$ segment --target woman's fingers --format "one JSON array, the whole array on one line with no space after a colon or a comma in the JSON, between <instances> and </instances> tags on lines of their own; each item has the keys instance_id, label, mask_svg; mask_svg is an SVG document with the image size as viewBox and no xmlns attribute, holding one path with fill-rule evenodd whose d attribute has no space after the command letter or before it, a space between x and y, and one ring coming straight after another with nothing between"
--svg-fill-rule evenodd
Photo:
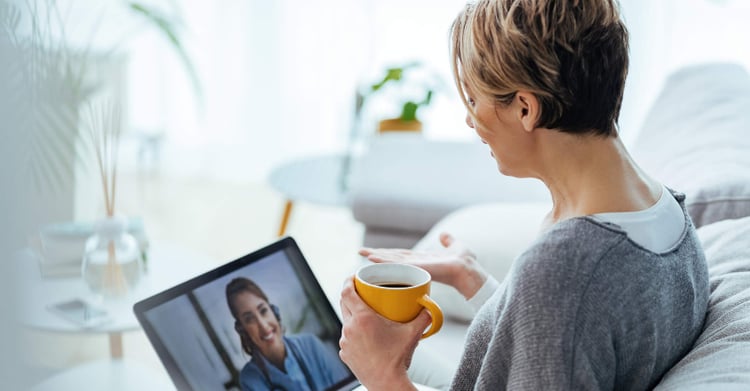
<instances>
[{"instance_id":1,"label":"woman's fingers","mask_svg":"<svg viewBox=\"0 0 750 391\"><path fill-rule=\"evenodd\" d=\"M440 236L440 241L443 246L448 249L449 248L455 253L462 257L467 256L475 259L476 257L473 252L466 247L463 242L456 240L451 234L443 232Z\"/></svg>"},{"instance_id":2,"label":"woman's fingers","mask_svg":"<svg viewBox=\"0 0 750 391\"><path fill-rule=\"evenodd\" d=\"M432 318L429 312L424 308L414 320L413 323L418 330L422 333L432 322Z\"/></svg>"},{"instance_id":3,"label":"woman's fingers","mask_svg":"<svg viewBox=\"0 0 750 391\"><path fill-rule=\"evenodd\" d=\"M345 321L353 317L354 314L364 311L373 311L361 298L356 291L353 280L353 277L350 277L345 280L341 293L340 304L343 320Z\"/></svg>"},{"instance_id":4,"label":"woman's fingers","mask_svg":"<svg viewBox=\"0 0 750 391\"><path fill-rule=\"evenodd\" d=\"M360 255L365 257L369 260L376 263L383 263L394 262L401 263L408 262L415 254L412 250L402 249L378 249L364 248L359 251Z\"/></svg>"},{"instance_id":5,"label":"woman's fingers","mask_svg":"<svg viewBox=\"0 0 750 391\"><path fill-rule=\"evenodd\" d=\"M373 252L373 249L369 248L360 248L358 252L359 254L360 255L365 257L369 255Z\"/></svg>"},{"instance_id":6,"label":"woman's fingers","mask_svg":"<svg viewBox=\"0 0 750 391\"><path fill-rule=\"evenodd\" d=\"M447 248L451 246L452 243L453 245L454 240L453 236L448 233L444 232L440 234L439 238L440 242L443 246Z\"/></svg>"},{"instance_id":7,"label":"woman's fingers","mask_svg":"<svg viewBox=\"0 0 750 391\"><path fill-rule=\"evenodd\" d=\"M456 240L451 234L444 232L439 235L439 241L444 248L424 251L417 251L402 249L385 249L363 248L358 252L370 261L376 263L403 263L418 266L431 274L433 281L444 283L456 287L465 277L466 269L474 269L475 256L460 240Z\"/></svg>"},{"instance_id":8,"label":"woman's fingers","mask_svg":"<svg viewBox=\"0 0 750 391\"><path fill-rule=\"evenodd\" d=\"M342 289L342 294L340 298L340 306L343 320L349 319L351 316L351 311L349 307L348 302L344 300L344 292L348 287L348 286L352 281L352 277L350 277L345 280L344 285Z\"/></svg>"},{"instance_id":9,"label":"woman's fingers","mask_svg":"<svg viewBox=\"0 0 750 391\"><path fill-rule=\"evenodd\" d=\"M408 249L388 248L380 248L376 249L368 248L363 248L359 250L359 254L363 256L368 256L374 254L401 256L408 255L413 253L413 251Z\"/></svg>"},{"instance_id":10,"label":"woman's fingers","mask_svg":"<svg viewBox=\"0 0 750 391\"><path fill-rule=\"evenodd\" d=\"M358 252L360 256L367 257L371 260L376 260L382 262L394 262L406 260L413 257L417 258L426 255L422 252L417 252L408 249L386 248L371 248L363 247ZM456 242L453 236L446 232L444 232L439 235L439 240L442 246L449 249L451 246L460 247L459 250L464 250L463 246L458 242Z\"/></svg>"}]
</instances>

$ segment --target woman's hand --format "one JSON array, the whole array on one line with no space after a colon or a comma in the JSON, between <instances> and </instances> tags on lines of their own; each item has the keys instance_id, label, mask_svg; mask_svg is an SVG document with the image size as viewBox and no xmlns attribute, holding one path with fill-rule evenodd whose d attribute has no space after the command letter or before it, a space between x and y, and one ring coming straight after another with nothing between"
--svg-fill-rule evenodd
<instances>
[{"instance_id":1,"label":"woman's hand","mask_svg":"<svg viewBox=\"0 0 750 391\"><path fill-rule=\"evenodd\" d=\"M411 264L423 268L431 274L433 280L452 286L467 299L472 298L487 279L487 274L478 263L473 253L466 248L463 244L456 240L449 233L441 233L440 242L445 249L433 251L417 251L402 249L378 249L364 248L359 251L360 255L367 257L371 262L384 263L390 262Z\"/></svg>"},{"instance_id":2,"label":"woman's hand","mask_svg":"<svg viewBox=\"0 0 750 391\"><path fill-rule=\"evenodd\" d=\"M388 320L375 312L359 297L354 287L353 278L349 278L344 285L340 304L342 312L343 322L339 355L343 362L347 364L360 382L370 391L385 390L407 390L416 389L408 378L407 371L416 347L426 327L432 323L429 313L424 309L412 322L401 323Z\"/></svg>"}]
</instances>

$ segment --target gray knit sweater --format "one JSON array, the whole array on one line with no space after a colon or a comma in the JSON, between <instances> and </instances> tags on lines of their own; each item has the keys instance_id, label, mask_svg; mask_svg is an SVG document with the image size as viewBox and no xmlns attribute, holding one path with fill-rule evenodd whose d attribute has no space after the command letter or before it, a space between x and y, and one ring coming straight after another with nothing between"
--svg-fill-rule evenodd
<instances>
[{"instance_id":1,"label":"gray knit sweater","mask_svg":"<svg viewBox=\"0 0 750 391\"><path fill-rule=\"evenodd\" d=\"M631 241L616 225L603 223L588 217L573 218L556 224L515 261L510 273L492 297L480 310L469 329L465 351L451 389L460 390L642 390L654 387L666 371L687 353L701 331L707 308L709 289L705 257L688 214L680 242L667 253L655 254ZM674 194L684 211L684 195Z\"/></svg>"}]
</instances>

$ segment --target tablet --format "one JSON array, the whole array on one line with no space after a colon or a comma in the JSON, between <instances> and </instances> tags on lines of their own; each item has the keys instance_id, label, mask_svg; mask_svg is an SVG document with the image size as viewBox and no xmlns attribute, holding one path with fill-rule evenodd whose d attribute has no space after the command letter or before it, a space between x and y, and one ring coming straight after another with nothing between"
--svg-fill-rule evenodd
<instances>
[{"instance_id":1,"label":"tablet","mask_svg":"<svg viewBox=\"0 0 750 391\"><path fill-rule=\"evenodd\" d=\"M134 304L134 313L178 390L351 390L359 385L352 373L338 358L338 343L341 333L341 321L328 300L295 241L288 237Z\"/></svg>"}]
</instances>

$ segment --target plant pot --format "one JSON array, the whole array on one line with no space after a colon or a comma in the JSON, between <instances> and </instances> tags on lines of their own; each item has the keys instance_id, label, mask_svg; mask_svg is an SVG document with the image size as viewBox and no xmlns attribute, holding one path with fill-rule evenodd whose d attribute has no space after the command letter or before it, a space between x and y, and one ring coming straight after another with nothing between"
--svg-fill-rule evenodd
<instances>
[{"instance_id":1,"label":"plant pot","mask_svg":"<svg viewBox=\"0 0 750 391\"><path fill-rule=\"evenodd\" d=\"M378 125L378 132L381 133L394 131L398 131L419 132L422 130L422 123L418 120L407 121L403 121L399 118L394 118L390 119L381 120Z\"/></svg>"}]
</instances>

